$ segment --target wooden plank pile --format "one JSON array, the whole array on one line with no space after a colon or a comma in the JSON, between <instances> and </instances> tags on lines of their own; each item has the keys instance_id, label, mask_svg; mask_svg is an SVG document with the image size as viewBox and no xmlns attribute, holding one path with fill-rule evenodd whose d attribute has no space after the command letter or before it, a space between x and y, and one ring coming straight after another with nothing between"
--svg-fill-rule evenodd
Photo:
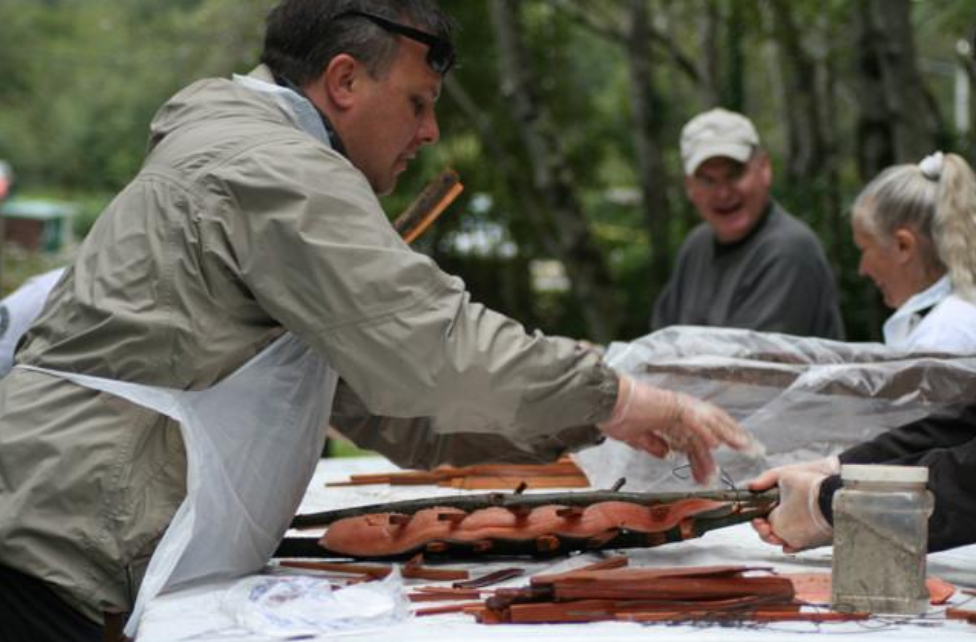
<instances>
[{"instance_id":1,"label":"wooden plank pile","mask_svg":"<svg viewBox=\"0 0 976 642\"><path fill-rule=\"evenodd\" d=\"M535 576L528 587L510 589L500 588L482 602L463 606L460 610L472 615L483 624L589 622L613 620L647 622L714 622L845 621L866 619L869 614L803 609L806 605L796 598L793 584L789 578L776 575L767 568L739 566L716 566L691 568L639 568L585 569L557 575Z\"/></svg>"}]
</instances>

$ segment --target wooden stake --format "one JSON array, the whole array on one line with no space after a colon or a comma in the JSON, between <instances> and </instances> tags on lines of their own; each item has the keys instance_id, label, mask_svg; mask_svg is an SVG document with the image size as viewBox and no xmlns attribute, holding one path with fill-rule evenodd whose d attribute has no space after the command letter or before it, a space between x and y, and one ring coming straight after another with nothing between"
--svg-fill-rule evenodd
<instances>
[{"instance_id":1,"label":"wooden stake","mask_svg":"<svg viewBox=\"0 0 976 642\"><path fill-rule=\"evenodd\" d=\"M436 179L429 184L393 223L394 228L398 231L406 243L411 243L424 233L463 190L463 186L459 180L459 175L454 170L446 169Z\"/></svg>"}]
</instances>

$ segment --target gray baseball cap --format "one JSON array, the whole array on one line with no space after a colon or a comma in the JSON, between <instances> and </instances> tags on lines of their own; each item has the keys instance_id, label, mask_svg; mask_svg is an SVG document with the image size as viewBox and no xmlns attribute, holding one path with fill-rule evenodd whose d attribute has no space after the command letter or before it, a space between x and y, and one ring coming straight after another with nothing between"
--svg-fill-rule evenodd
<instances>
[{"instance_id":1,"label":"gray baseball cap","mask_svg":"<svg viewBox=\"0 0 976 642\"><path fill-rule=\"evenodd\" d=\"M748 161L754 150L760 144L758 133L750 120L741 114L721 108L714 108L691 119L682 130L680 145L685 174L690 177L704 161L716 157L727 157L742 163Z\"/></svg>"}]
</instances>

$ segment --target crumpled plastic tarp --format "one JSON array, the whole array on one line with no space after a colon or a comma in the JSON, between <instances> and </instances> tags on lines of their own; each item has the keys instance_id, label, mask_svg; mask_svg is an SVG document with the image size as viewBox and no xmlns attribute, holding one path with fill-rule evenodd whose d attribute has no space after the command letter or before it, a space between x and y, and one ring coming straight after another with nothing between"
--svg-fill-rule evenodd
<instances>
[{"instance_id":1,"label":"crumpled plastic tarp","mask_svg":"<svg viewBox=\"0 0 976 642\"><path fill-rule=\"evenodd\" d=\"M964 404L976 402L976 357L896 352L879 343L851 343L737 329L673 326L628 343L612 343L604 357L613 368L655 386L681 391L713 402L728 411L762 444L764 451L742 454L723 448L716 455L723 474L714 487L738 485L773 466L818 458L837 453L891 428ZM601 445L578 453L576 459L594 487L606 488L623 476L628 491L663 491L696 489L683 457L659 460L611 439Z\"/></svg>"},{"instance_id":2,"label":"crumpled plastic tarp","mask_svg":"<svg viewBox=\"0 0 976 642\"><path fill-rule=\"evenodd\" d=\"M391 625L408 617L408 606L399 572L394 567L394 572L382 581L365 583L334 589L328 579L301 575L259 575L246 577L227 589L221 601L222 609L234 618L237 624L247 630L275 639L300 639L330 632L371 629Z\"/></svg>"}]
</instances>

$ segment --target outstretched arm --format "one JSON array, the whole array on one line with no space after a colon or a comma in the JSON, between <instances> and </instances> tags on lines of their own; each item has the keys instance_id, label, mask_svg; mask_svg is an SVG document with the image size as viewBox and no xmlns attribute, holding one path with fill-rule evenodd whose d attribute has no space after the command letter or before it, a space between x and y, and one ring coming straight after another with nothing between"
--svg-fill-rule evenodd
<instances>
[{"instance_id":1,"label":"outstretched arm","mask_svg":"<svg viewBox=\"0 0 976 642\"><path fill-rule=\"evenodd\" d=\"M610 418L597 426L608 436L624 442L636 449L643 450L659 458L674 450L687 455L695 481L705 483L715 475L717 470L711 450L723 444L741 450L751 446L751 438L730 416L717 406L682 393L662 389L638 382L626 375L621 375L617 402Z\"/></svg>"}]
</instances>

